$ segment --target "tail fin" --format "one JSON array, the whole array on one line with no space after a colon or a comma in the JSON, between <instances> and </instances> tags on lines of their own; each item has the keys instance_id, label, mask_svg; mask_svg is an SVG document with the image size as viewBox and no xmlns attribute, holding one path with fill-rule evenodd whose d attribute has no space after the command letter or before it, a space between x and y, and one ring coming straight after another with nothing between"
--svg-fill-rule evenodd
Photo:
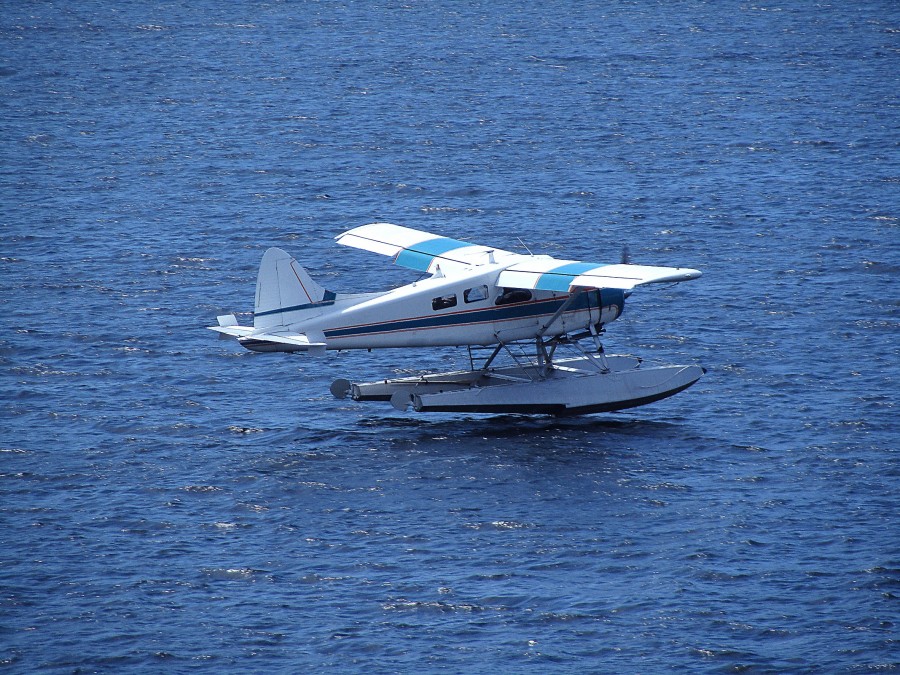
<instances>
[{"instance_id":1,"label":"tail fin","mask_svg":"<svg viewBox=\"0 0 900 675\"><path fill-rule=\"evenodd\" d=\"M304 318L303 314L312 311L316 314L321 313L323 307L334 304L335 295L312 280L303 267L285 251L277 248L269 248L262 258L257 280L254 324L254 328L266 328L291 324Z\"/></svg>"}]
</instances>

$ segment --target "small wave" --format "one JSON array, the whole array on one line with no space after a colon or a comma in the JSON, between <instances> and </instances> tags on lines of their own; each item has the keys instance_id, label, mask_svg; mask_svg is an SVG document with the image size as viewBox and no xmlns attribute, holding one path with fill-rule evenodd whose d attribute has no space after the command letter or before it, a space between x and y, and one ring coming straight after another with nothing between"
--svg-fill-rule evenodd
<instances>
[{"instance_id":1,"label":"small wave","mask_svg":"<svg viewBox=\"0 0 900 675\"><path fill-rule=\"evenodd\" d=\"M461 209L454 207L442 206L444 207L437 207L425 205L420 208L421 212L425 214L440 213L455 213L460 211Z\"/></svg>"},{"instance_id":2,"label":"small wave","mask_svg":"<svg viewBox=\"0 0 900 675\"><path fill-rule=\"evenodd\" d=\"M660 483L648 484L641 486L644 489L655 491L659 490L676 491L691 491L690 486L665 481Z\"/></svg>"},{"instance_id":3,"label":"small wave","mask_svg":"<svg viewBox=\"0 0 900 675\"><path fill-rule=\"evenodd\" d=\"M240 503L239 506L243 508L253 512L260 513L268 511L269 507L262 505L247 503Z\"/></svg>"},{"instance_id":4,"label":"small wave","mask_svg":"<svg viewBox=\"0 0 900 675\"><path fill-rule=\"evenodd\" d=\"M25 139L29 143L43 145L47 145L51 143L56 138L50 134L33 134L35 135L30 135Z\"/></svg>"},{"instance_id":5,"label":"small wave","mask_svg":"<svg viewBox=\"0 0 900 675\"><path fill-rule=\"evenodd\" d=\"M259 433L264 431L264 429L252 427L246 427L234 425L231 425L227 427L228 432L229 431L240 434L246 434Z\"/></svg>"},{"instance_id":6,"label":"small wave","mask_svg":"<svg viewBox=\"0 0 900 675\"><path fill-rule=\"evenodd\" d=\"M268 574L268 571L252 568L205 568L201 571L207 576L214 579L229 580L251 580Z\"/></svg>"},{"instance_id":7,"label":"small wave","mask_svg":"<svg viewBox=\"0 0 900 675\"><path fill-rule=\"evenodd\" d=\"M441 613L451 613L460 612L471 613L487 611L500 608L490 608L472 603L451 603L439 601L412 601L404 599L398 599L383 603L382 608L386 611L412 611L417 612L421 611Z\"/></svg>"},{"instance_id":8,"label":"small wave","mask_svg":"<svg viewBox=\"0 0 900 675\"><path fill-rule=\"evenodd\" d=\"M480 530L483 529L508 530L528 529L534 526L530 524L509 520L498 520L482 523L475 523L467 525L470 529Z\"/></svg>"}]
</instances>

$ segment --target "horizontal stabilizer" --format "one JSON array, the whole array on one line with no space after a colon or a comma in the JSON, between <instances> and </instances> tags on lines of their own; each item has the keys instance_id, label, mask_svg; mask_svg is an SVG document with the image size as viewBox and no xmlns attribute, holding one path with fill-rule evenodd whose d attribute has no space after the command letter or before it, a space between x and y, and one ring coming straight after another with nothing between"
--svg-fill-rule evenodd
<instances>
[{"instance_id":1,"label":"horizontal stabilizer","mask_svg":"<svg viewBox=\"0 0 900 675\"><path fill-rule=\"evenodd\" d=\"M241 326L236 324L232 325L228 325L210 326L209 329L217 332L221 335L236 337L243 337L251 333L254 329L248 326Z\"/></svg>"},{"instance_id":2,"label":"horizontal stabilizer","mask_svg":"<svg viewBox=\"0 0 900 675\"><path fill-rule=\"evenodd\" d=\"M311 342L305 334L256 334L251 336L251 339L302 347L321 346L325 346L325 343L317 343Z\"/></svg>"},{"instance_id":3,"label":"horizontal stabilizer","mask_svg":"<svg viewBox=\"0 0 900 675\"><path fill-rule=\"evenodd\" d=\"M298 333L254 333L240 338L241 345L253 351L266 352L307 352L313 355L323 355L327 347L323 334L320 340L311 340L306 334Z\"/></svg>"}]
</instances>

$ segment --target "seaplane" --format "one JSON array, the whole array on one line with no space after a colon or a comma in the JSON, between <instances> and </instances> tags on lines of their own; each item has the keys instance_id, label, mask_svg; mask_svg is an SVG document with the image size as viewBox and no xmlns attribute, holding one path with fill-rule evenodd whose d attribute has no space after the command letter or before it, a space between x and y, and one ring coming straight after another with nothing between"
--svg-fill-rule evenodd
<instances>
[{"instance_id":1,"label":"seaplane","mask_svg":"<svg viewBox=\"0 0 900 675\"><path fill-rule=\"evenodd\" d=\"M388 223L372 223L338 234L336 243L390 257L395 264L421 273L418 281L382 292L339 294L323 288L291 255L276 247L264 252L258 274L252 326L240 325L234 314L221 315L210 329L252 351L302 353L319 357L328 351L455 346L467 348L470 368L367 382L338 379L330 387L335 398L351 397L354 401L389 401L396 409L423 412L517 413L563 416L614 411L648 404L674 395L693 385L706 371L698 365L660 365L647 368L639 357L606 355L600 338L610 323L621 316L626 299L637 286L693 280L701 276L700 270L619 263L605 264L567 260L488 247ZM575 356L559 357L568 350Z\"/></svg>"}]
</instances>

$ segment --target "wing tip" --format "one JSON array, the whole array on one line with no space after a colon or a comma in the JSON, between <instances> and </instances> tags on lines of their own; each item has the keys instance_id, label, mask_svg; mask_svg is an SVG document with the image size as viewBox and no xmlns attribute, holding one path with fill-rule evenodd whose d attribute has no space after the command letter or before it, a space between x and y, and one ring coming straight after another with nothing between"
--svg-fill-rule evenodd
<instances>
[{"instance_id":1,"label":"wing tip","mask_svg":"<svg viewBox=\"0 0 900 675\"><path fill-rule=\"evenodd\" d=\"M688 281L696 279L702 277L702 272L698 270L689 268L676 268L680 274L679 281Z\"/></svg>"}]
</instances>

